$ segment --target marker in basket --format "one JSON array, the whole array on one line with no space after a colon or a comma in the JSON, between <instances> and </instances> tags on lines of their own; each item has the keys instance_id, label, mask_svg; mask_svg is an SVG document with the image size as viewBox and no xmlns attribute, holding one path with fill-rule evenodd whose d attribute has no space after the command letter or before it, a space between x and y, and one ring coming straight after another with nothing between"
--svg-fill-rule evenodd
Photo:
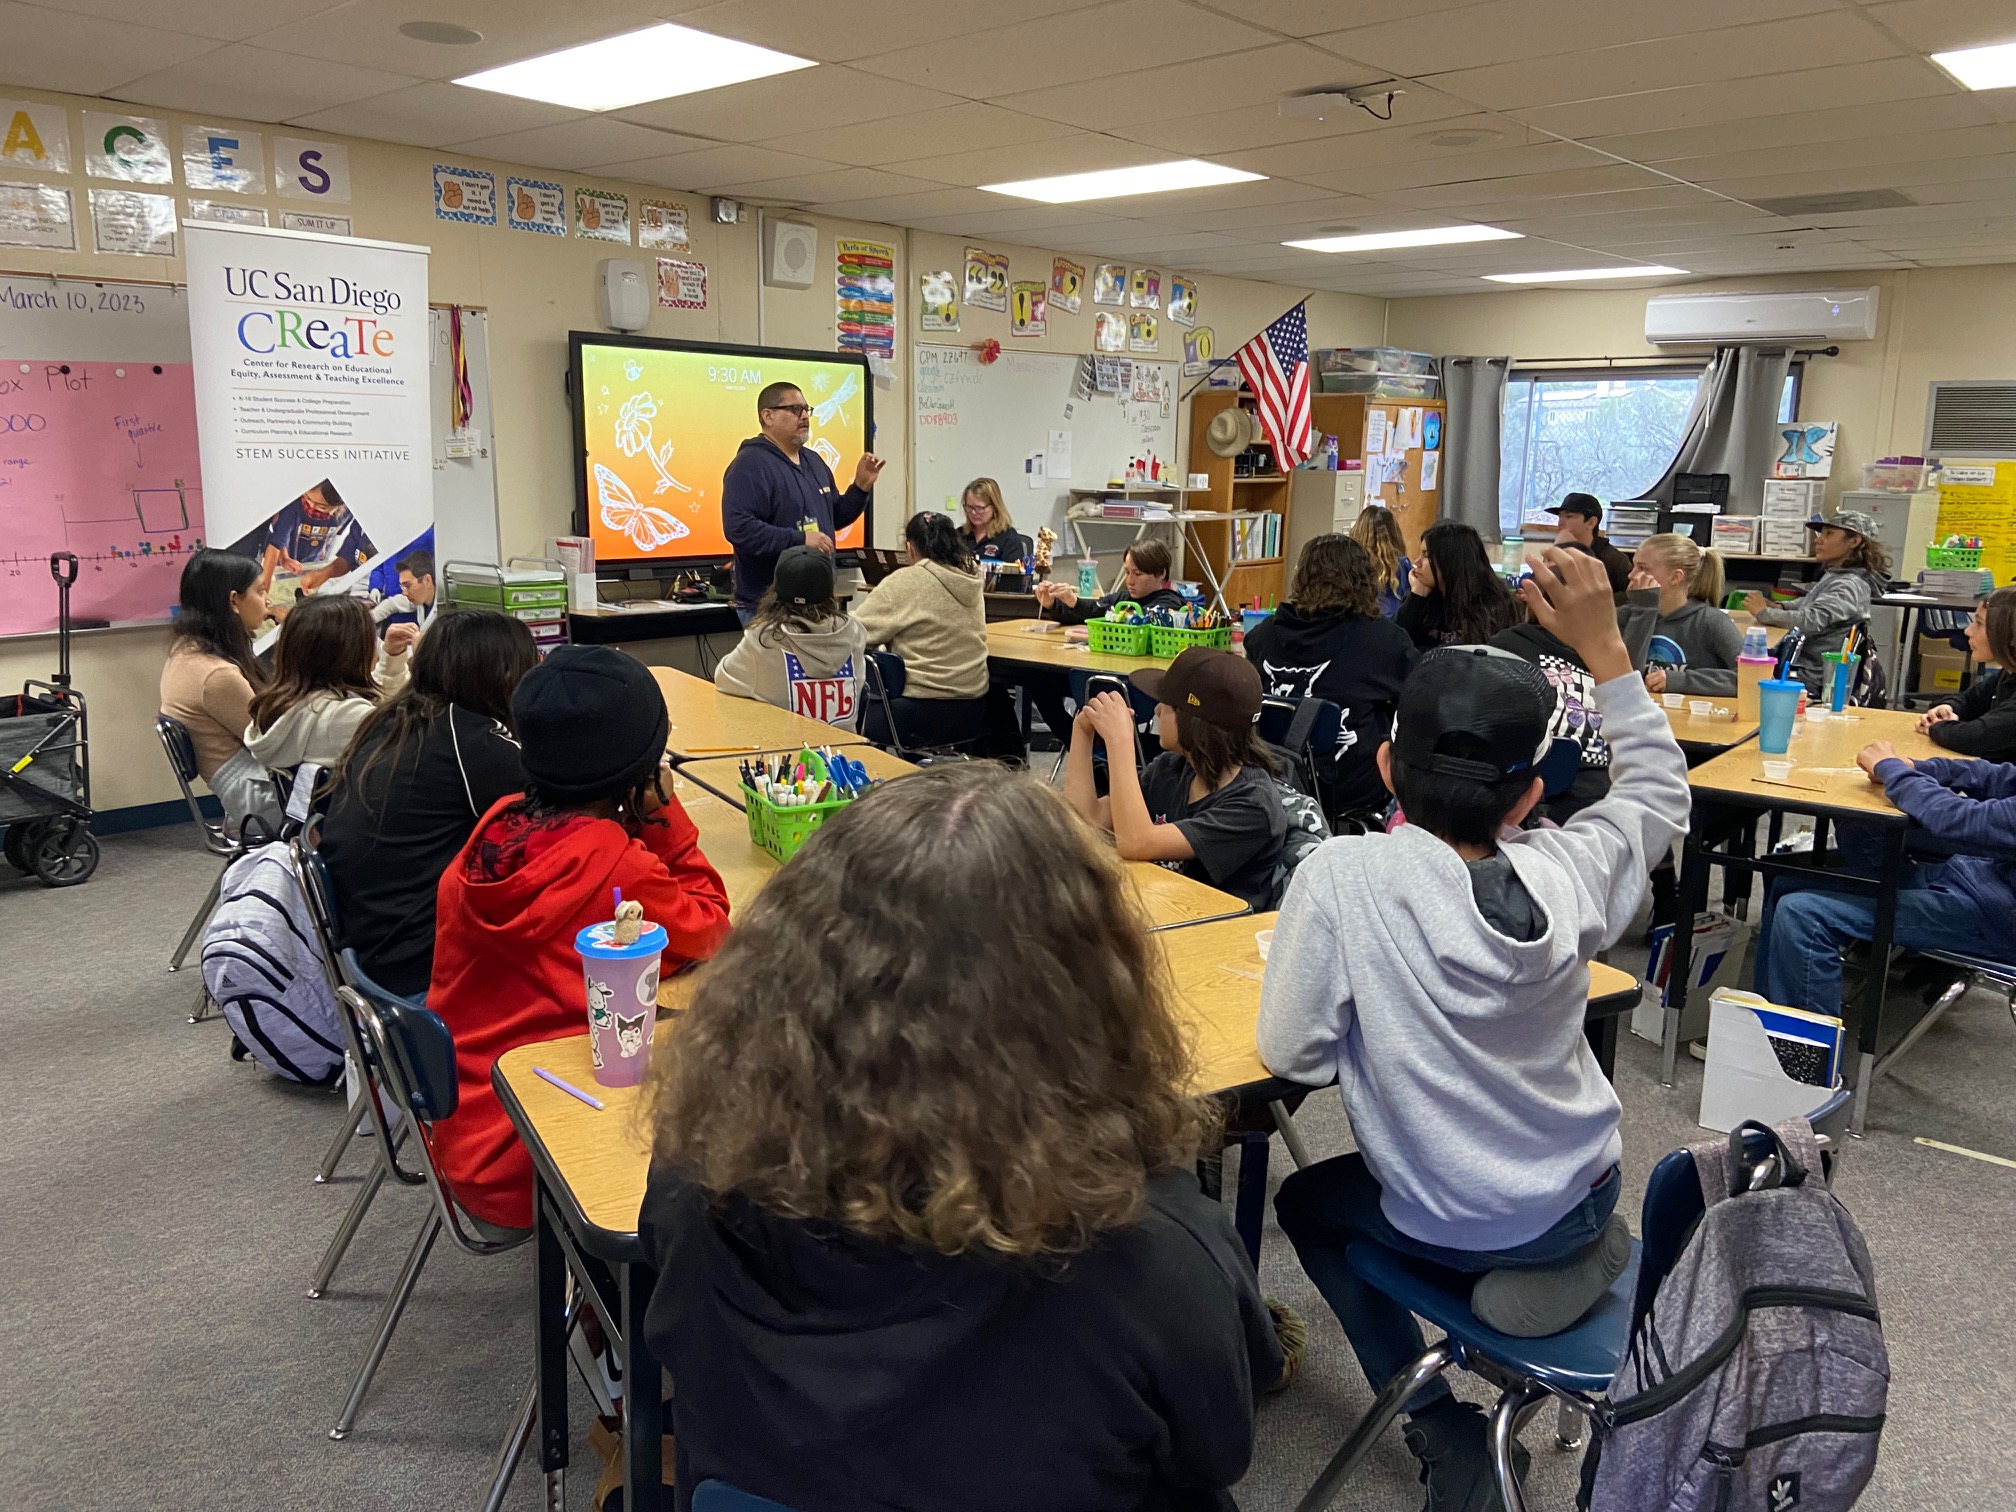
<instances>
[{"instance_id":1,"label":"marker in basket","mask_svg":"<svg viewBox=\"0 0 2016 1512\"><path fill-rule=\"evenodd\" d=\"M543 1067L534 1067L534 1075L599 1112L606 1107L603 1101L574 1086Z\"/></svg>"}]
</instances>

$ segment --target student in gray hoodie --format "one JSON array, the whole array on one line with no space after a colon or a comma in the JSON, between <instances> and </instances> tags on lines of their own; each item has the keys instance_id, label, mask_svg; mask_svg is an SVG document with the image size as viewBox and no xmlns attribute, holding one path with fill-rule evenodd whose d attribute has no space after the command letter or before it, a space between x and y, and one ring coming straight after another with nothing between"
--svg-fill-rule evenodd
<instances>
[{"instance_id":1,"label":"student in gray hoodie","mask_svg":"<svg viewBox=\"0 0 2016 1512\"><path fill-rule=\"evenodd\" d=\"M1725 576L1719 555L1681 534L1667 533L1650 536L1637 548L1619 621L1628 644L1646 643L1645 674L1649 692L1728 696L1737 692L1736 666L1742 635L1728 613L1720 607Z\"/></svg>"},{"instance_id":2,"label":"student in gray hoodie","mask_svg":"<svg viewBox=\"0 0 2016 1512\"><path fill-rule=\"evenodd\" d=\"M1536 622L1570 646L1589 669L1613 761L1610 793L1557 829L1516 830L1543 794L1536 768L1548 750L1555 699L1541 671L1498 647L1449 647L1425 655L1408 681L1379 764L1408 818L1395 832L1329 840L1295 870L1280 912L1263 986L1257 1048L1274 1073L1313 1086L1336 1077L1359 1149L1290 1175L1276 1200L1281 1226L1340 1321L1375 1391L1424 1352L1419 1324L1405 1309L1359 1280L1344 1260L1347 1246L1362 1237L1480 1278L1472 1301L1481 1319L1505 1332L1537 1337L1573 1325L1628 1264L1629 1229L1612 1213L1619 1194L1620 1106L1583 1035L1589 961L1633 919L1650 865L1685 828L1689 807L1685 762L1659 709L1630 665L1604 566L1587 554L1548 548L1520 590ZM1429 1512L1495 1506L1484 1417L1435 1380L1408 1403L1407 1444L1422 1464Z\"/></svg>"},{"instance_id":3,"label":"student in gray hoodie","mask_svg":"<svg viewBox=\"0 0 2016 1512\"><path fill-rule=\"evenodd\" d=\"M778 558L772 585L766 589L740 641L720 662L713 677L718 690L733 696L758 700L849 730L855 729L866 644L864 628L843 611L835 596L835 571L832 559L817 548L798 546L787 549Z\"/></svg>"},{"instance_id":4,"label":"student in gray hoodie","mask_svg":"<svg viewBox=\"0 0 2016 1512\"><path fill-rule=\"evenodd\" d=\"M1872 517L1863 511L1839 511L1831 521L1816 515L1806 523L1814 538L1814 558L1825 568L1821 577L1794 606L1772 606L1756 591L1746 595L1744 606L1760 624L1795 627L1804 635L1792 671L1816 698L1822 693L1826 671L1825 654L1840 651L1851 628L1868 620L1874 598L1888 589L1890 564L1887 550L1875 537L1877 527Z\"/></svg>"}]
</instances>

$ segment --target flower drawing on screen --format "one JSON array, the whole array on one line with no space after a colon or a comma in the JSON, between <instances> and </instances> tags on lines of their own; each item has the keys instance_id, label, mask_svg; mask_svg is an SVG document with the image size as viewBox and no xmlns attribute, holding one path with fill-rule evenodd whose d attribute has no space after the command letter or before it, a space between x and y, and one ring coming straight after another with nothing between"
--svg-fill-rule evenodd
<instances>
[{"instance_id":1,"label":"flower drawing on screen","mask_svg":"<svg viewBox=\"0 0 2016 1512\"><path fill-rule=\"evenodd\" d=\"M625 534L639 550L651 551L689 534L688 527L663 510L641 504L621 478L602 463L593 466L601 521L604 526Z\"/></svg>"},{"instance_id":2,"label":"flower drawing on screen","mask_svg":"<svg viewBox=\"0 0 2016 1512\"><path fill-rule=\"evenodd\" d=\"M673 477L667 469L675 445L669 440L660 447L653 442L652 421L657 412L655 397L645 390L624 401L614 427L614 441L625 457L634 457L641 451L649 457L659 479L654 492L663 494L669 487L690 493L690 486Z\"/></svg>"},{"instance_id":3,"label":"flower drawing on screen","mask_svg":"<svg viewBox=\"0 0 2016 1512\"><path fill-rule=\"evenodd\" d=\"M816 423L823 426L833 423L836 418L845 420L844 405L857 393L859 386L858 372L849 371L837 392L813 407L813 417Z\"/></svg>"}]
</instances>

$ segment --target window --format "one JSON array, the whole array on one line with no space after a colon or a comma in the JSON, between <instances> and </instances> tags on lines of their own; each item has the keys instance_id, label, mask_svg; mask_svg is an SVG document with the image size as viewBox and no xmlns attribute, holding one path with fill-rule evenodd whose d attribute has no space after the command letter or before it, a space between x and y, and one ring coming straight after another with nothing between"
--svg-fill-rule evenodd
<instances>
[{"instance_id":1,"label":"window","mask_svg":"<svg viewBox=\"0 0 2016 1512\"><path fill-rule=\"evenodd\" d=\"M1675 458L1703 369L1699 366L1662 366L1658 368L1513 371L1504 398L1500 490L1501 527L1508 536L1527 523L1553 523L1545 511L1569 492L1587 492L1606 502L1638 497L1658 481ZM1786 379L1779 420L1796 419L1802 364L1795 364Z\"/></svg>"}]
</instances>

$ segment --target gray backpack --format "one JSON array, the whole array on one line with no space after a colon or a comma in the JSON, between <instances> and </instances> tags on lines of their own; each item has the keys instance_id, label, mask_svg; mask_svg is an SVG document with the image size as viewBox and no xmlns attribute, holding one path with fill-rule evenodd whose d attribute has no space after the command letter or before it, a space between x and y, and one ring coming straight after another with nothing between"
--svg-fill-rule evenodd
<instances>
[{"instance_id":1,"label":"gray backpack","mask_svg":"<svg viewBox=\"0 0 2016 1512\"><path fill-rule=\"evenodd\" d=\"M1691 1147L1706 1209L1634 1330L1627 1357L1601 1409L1585 1469L1579 1506L1599 1512L1847 1512L1875 1470L1889 1376L1868 1251L1854 1221L1822 1180L1819 1148L1806 1120L1794 1118L1772 1130L1752 1121L1739 1126L1727 1139Z\"/></svg>"}]
</instances>

